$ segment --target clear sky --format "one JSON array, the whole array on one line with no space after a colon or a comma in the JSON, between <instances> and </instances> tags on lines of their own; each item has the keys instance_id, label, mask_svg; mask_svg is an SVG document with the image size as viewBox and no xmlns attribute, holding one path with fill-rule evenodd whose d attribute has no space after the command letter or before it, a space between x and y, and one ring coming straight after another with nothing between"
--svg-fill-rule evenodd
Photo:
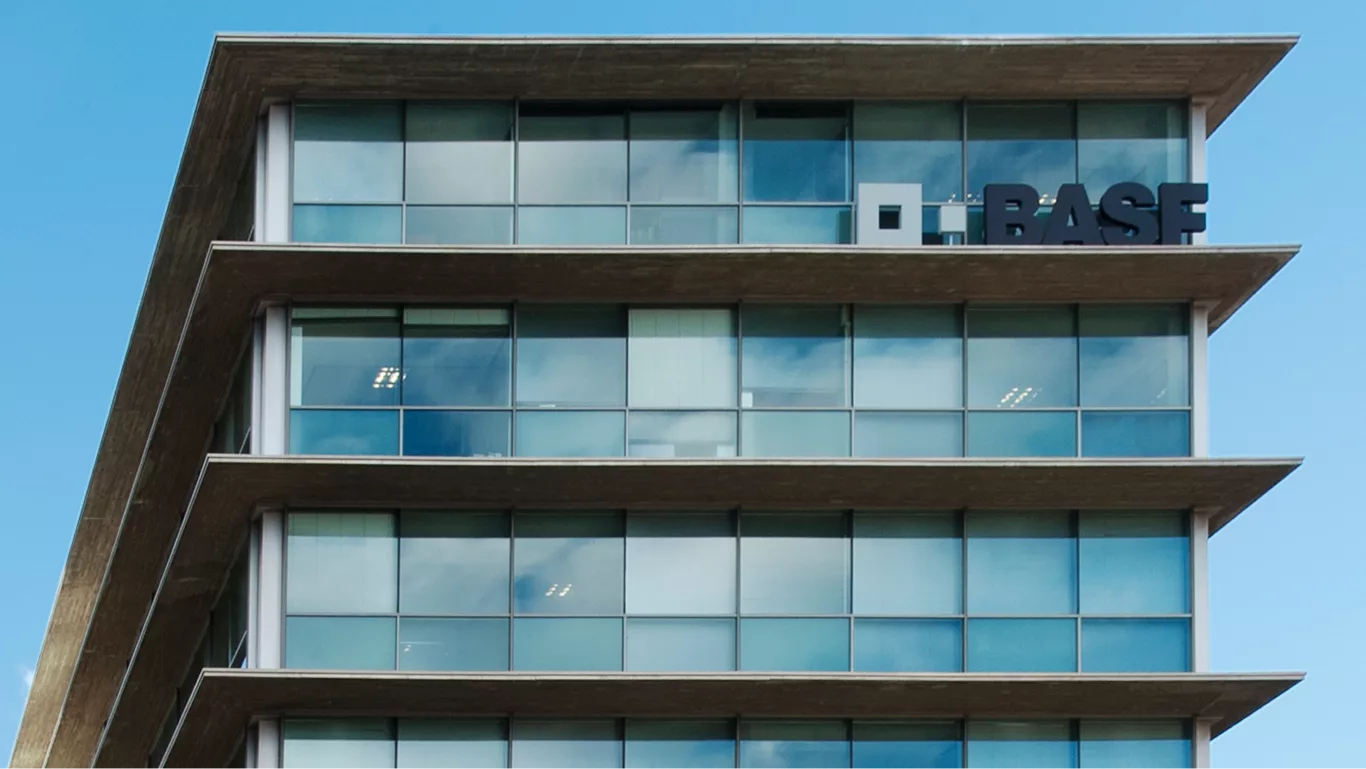
<instances>
[{"instance_id":1,"label":"clear sky","mask_svg":"<svg viewBox=\"0 0 1366 769\"><path fill-rule=\"evenodd\" d=\"M103 426L215 31L561 34L705 33L956 34L1300 33L1302 42L1220 129L1209 145L1212 243L1303 243L1301 255L1214 336L1211 346L1212 443L1215 456L1306 456L1306 464L1211 543L1212 657L1215 671L1309 671L1306 681L1214 743L1215 766L1359 766L1366 762L1362 730L1366 684L1366 512L1361 491L1366 363L1366 255L1363 248L1366 167L1365 4L1351 0L1165 0L1086 2L847 0L714 0L607 2L588 0L162 0L0 0L0 330L8 373L0 372L0 517L0 759L7 759Z\"/></svg>"}]
</instances>

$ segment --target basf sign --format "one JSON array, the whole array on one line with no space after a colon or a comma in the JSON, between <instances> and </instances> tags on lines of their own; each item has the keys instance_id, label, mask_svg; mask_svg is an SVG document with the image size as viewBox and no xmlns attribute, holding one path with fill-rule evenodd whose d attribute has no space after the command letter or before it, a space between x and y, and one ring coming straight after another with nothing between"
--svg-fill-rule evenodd
<instances>
[{"instance_id":1,"label":"basf sign","mask_svg":"<svg viewBox=\"0 0 1366 769\"><path fill-rule=\"evenodd\" d=\"M1036 216L1040 207L1040 194L1033 187L1023 184L988 184L984 190L984 243L988 245L1178 245L1184 242L1186 233L1204 232L1206 226L1205 213L1192 210L1192 206L1208 202L1208 187L1202 183L1166 183L1159 185L1157 195L1141 183L1128 182L1112 185L1100 198L1098 211L1094 210L1085 188L1080 184L1063 184L1047 217Z\"/></svg>"}]
</instances>

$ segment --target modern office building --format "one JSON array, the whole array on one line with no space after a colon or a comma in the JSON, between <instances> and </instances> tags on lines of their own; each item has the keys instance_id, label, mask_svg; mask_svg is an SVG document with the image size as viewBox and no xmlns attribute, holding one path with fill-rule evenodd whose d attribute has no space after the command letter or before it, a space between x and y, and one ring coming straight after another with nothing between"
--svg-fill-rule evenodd
<instances>
[{"instance_id":1,"label":"modern office building","mask_svg":"<svg viewBox=\"0 0 1366 769\"><path fill-rule=\"evenodd\" d=\"M1210 458L1206 351L1212 333L1298 251L1294 245L1209 245L1205 231L1206 140L1296 42L1286 37L1068 38L482 38L223 36L216 39L11 762L17 766L1208 766L1211 740L1298 682L1301 673L1211 673L1206 578L1209 539L1297 466L1296 460Z\"/></svg>"}]
</instances>

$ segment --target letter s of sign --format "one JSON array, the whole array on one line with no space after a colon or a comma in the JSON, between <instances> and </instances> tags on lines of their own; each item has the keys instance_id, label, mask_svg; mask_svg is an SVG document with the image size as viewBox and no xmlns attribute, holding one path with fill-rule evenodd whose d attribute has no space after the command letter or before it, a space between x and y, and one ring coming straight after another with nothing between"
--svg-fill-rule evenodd
<instances>
[{"instance_id":1,"label":"letter s of sign","mask_svg":"<svg viewBox=\"0 0 1366 769\"><path fill-rule=\"evenodd\" d=\"M1037 245L1043 241L1044 225L1034 217L1039 207L1039 194L1033 187L1023 184L987 184L984 189L984 243L990 245Z\"/></svg>"},{"instance_id":2,"label":"letter s of sign","mask_svg":"<svg viewBox=\"0 0 1366 769\"><path fill-rule=\"evenodd\" d=\"M1109 245L1152 245L1158 241L1159 231L1157 217L1148 209L1156 204L1153 194L1146 186L1133 182L1115 184L1107 190L1100 200L1100 213L1105 224L1100 228L1104 242Z\"/></svg>"}]
</instances>

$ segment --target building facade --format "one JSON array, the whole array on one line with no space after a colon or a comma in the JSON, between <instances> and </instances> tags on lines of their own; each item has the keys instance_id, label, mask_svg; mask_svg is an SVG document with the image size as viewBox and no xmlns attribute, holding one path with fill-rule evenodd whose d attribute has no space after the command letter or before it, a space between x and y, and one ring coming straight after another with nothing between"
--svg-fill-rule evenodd
<instances>
[{"instance_id":1,"label":"building facade","mask_svg":"<svg viewBox=\"0 0 1366 769\"><path fill-rule=\"evenodd\" d=\"M1303 674L1209 672L1208 538L1294 469L1299 460L1210 458L1206 352L1211 333L1296 253L1297 246L1210 246L1204 227L1206 139L1294 44L1294 38L325 38L260 36L217 39L14 754L12 765L449 766L1208 766L1211 740L1297 682Z\"/></svg>"}]
</instances>

